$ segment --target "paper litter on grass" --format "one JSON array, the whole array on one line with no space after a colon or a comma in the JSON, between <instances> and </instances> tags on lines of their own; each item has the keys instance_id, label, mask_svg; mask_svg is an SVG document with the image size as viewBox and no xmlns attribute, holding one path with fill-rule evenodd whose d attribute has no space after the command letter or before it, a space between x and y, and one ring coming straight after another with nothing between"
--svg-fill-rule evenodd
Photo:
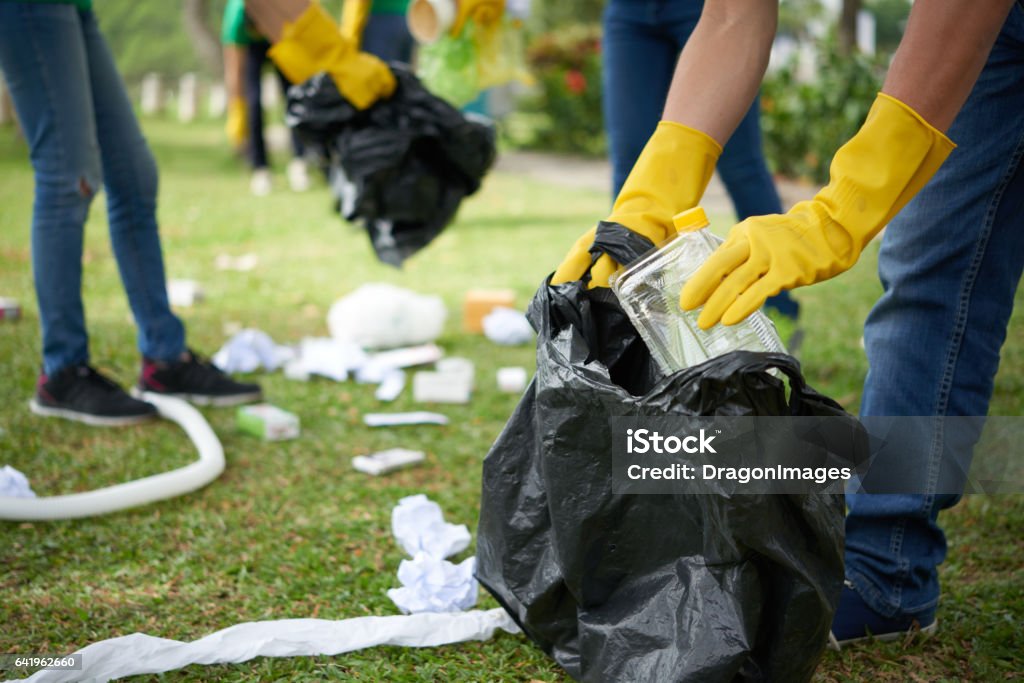
<instances>
[{"instance_id":1,"label":"paper litter on grass","mask_svg":"<svg viewBox=\"0 0 1024 683\"><path fill-rule=\"evenodd\" d=\"M413 557L418 553L424 553L437 559L443 559L466 549L470 542L470 533L466 525L456 525L445 522L440 506L426 497L423 493L401 499L392 511L392 532L399 545L409 557Z\"/></svg>"},{"instance_id":2,"label":"paper litter on grass","mask_svg":"<svg viewBox=\"0 0 1024 683\"><path fill-rule=\"evenodd\" d=\"M196 641L184 642L138 633L97 642L77 651L81 656L82 670L41 670L26 680L34 683L66 683L82 681L107 681L135 675L160 673L180 669L193 664L219 664L244 662L259 657L332 656L376 646L432 647L474 640L489 640L500 629L510 633L519 633L518 626L502 608L442 614L430 613L408 615L368 616L337 620L301 618L242 623L218 631Z\"/></svg>"},{"instance_id":3,"label":"paper litter on grass","mask_svg":"<svg viewBox=\"0 0 1024 683\"><path fill-rule=\"evenodd\" d=\"M497 344L506 345L523 345L532 342L534 337L534 332L525 315L520 311L505 307L496 307L483 320L483 330L486 337Z\"/></svg>"},{"instance_id":4,"label":"paper litter on grass","mask_svg":"<svg viewBox=\"0 0 1024 683\"><path fill-rule=\"evenodd\" d=\"M467 526L445 523L440 506L422 494L402 498L392 511L392 531L399 545L413 560L402 560L398 572L398 578L403 587L389 590L388 595L400 610L410 613L429 612L448 612L467 609L476 604L479 587L474 575L475 558L469 558L457 565L443 559L466 549L471 541Z\"/></svg>"},{"instance_id":5,"label":"paper litter on grass","mask_svg":"<svg viewBox=\"0 0 1024 683\"><path fill-rule=\"evenodd\" d=\"M412 614L427 612L446 613L470 609L477 603L478 585L473 576L476 557L469 557L458 565L434 558L424 553L419 553L411 560L402 560L398 570L398 578L403 587L388 590L387 595L403 613Z\"/></svg>"},{"instance_id":6,"label":"paper litter on grass","mask_svg":"<svg viewBox=\"0 0 1024 683\"><path fill-rule=\"evenodd\" d=\"M449 423L447 416L435 412L419 411L391 413L365 413L363 420L365 425L372 427L382 427L431 424L436 425L445 425Z\"/></svg>"},{"instance_id":7,"label":"paper litter on grass","mask_svg":"<svg viewBox=\"0 0 1024 683\"><path fill-rule=\"evenodd\" d=\"M369 282L335 302L328 311L327 322L331 336L336 339L355 343L364 348L392 348L432 342L440 336L448 312L439 296L421 294L389 284Z\"/></svg>"},{"instance_id":8,"label":"paper litter on grass","mask_svg":"<svg viewBox=\"0 0 1024 683\"><path fill-rule=\"evenodd\" d=\"M20 471L9 465L5 465L0 471L0 497L29 498L36 498L36 494L31 488L28 478Z\"/></svg>"},{"instance_id":9,"label":"paper litter on grass","mask_svg":"<svg viewBox=\"0 0 1024 683\"><path fill-rule=\"evenodd\" d=\"M215 353L212 359L214 364L226 373L252 372L261 368L272 372L295 358L296 353L293 348L276 344L270 336L261 330L249 328L236 333Z\"/></svg>"}]
</instances>

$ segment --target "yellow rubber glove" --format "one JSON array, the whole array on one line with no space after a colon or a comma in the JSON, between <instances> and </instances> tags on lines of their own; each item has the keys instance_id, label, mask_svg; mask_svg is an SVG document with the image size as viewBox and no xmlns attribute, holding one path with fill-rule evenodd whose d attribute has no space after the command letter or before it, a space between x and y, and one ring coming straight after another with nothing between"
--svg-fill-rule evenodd
<instances>
[{"instance_id":1,"label":"yellow rubber glove","mask_svg":"<svg viewBox=\"0 0 1024 683\"><path fill-rule=\"evenodd\" d=\"M245 99L241 97L235 97L230 100L227 109L227 117L225 125L225 133L232 146L237 149L245 145L248 135L247 108Z\"/></svg>"},{"instance_id":2,"label":"yellow rubber glove","mask_svg":"<svg viewBox=\"0 0 1024 683\"><path fill-rule=\"evenodd\" d=\"M344 0L341 19L340 29L342 37L349 42L356 49L360 48L362 35L368 20L373 0Z\"/></svg>"},{"instance_id":3,"label":"yellow rubber glove","mask_svg":"<svg viewBox=\"0 0 1024 683\"><path fill-rule=\"evenodd\" d=\"M720 145L706 134L678 123L662 121L648 141L626 180L606 221L615 222L646 237L657 245L675 235L673 216L697 205L706 188L722 150ZM552 277L551 284L558 284L580 279L592 264L590 251L597 228L593 228L578 239ZM602 255L590 271L591 275L590 287L608 286L608 278L619 267L608 255Z\"/></svg>"},{"instance_id":4,"label":"yellow rubber glove","mask_svg":"<svg viewBox=\"0 0 1024 683\"><path fill-rule=\"evenodd\" d=\"M472 18L478 26L489 26L495 24L504 14L505 0L456 0L457 4L456 16L449 33L453 36L459 35L467 19Z\"/></svg>"},{"instance_id":5,"label":"yellow rubber glove","mask_svg":"<svg viewBox=\"0 0 1024 683\"><path fill-rule=\"evenodd\" d=\"M310 2L305 11L294 22L285 24L280 40L267 52L291 83L300 83L321 72L328 72L332 77L340 93L356 108L365 109L381 98L389 96L394 90L396 84L394 76L385 63L373 56L358 50L352 43L341 36L338 26L317 2Z\"/></svg>"},{"instance_id":6,"label":"yellow rubber glove","mask_svg":"<svg viewBox=\"0 0 1024 683\"><path fill-rule=\"evenodd\" d=\"M686 311L704 305L697 324L705 330L720 321L727 325L738 323L762 306L766 298L787 289L826 280L852 267L867 244L932 177L956 145L904 103L883 93L879 93L860 131L837 151L830 168L830 183L811 200L798 203L787 214L752 217L732 228L730 235L682 289L679 305Z\"/></svg>"}]
</instances>

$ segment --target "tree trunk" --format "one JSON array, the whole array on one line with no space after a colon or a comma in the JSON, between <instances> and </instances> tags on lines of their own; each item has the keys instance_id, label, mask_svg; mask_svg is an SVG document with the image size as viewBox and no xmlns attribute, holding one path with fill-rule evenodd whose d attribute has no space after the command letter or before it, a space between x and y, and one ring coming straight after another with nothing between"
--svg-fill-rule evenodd
<instances>
[{"instance_id":1,"label":"tree trunk","mask_svg":"<svg viewBox=\"0 0 1024 683\"><path fill-rule=\"evenodd\" d=\"M208 20L210 14L208 0L185 0L182 5L184 26L196 53L202 62L212 74L219 76L223 71L222 52L217 32L209 25Z\"/></svg>"},{"instance_id":2,"label":"tree trunk","mask_svg":"<svg viewBox=\"0 0 1024 683\"><path fill-rule=\"evenodd\" d=\"M843 0L838 30L838 44L840 53L844 55L850 55L857 49L857 17L862 5L862 0Z\"/></svg>"}]
</instances>

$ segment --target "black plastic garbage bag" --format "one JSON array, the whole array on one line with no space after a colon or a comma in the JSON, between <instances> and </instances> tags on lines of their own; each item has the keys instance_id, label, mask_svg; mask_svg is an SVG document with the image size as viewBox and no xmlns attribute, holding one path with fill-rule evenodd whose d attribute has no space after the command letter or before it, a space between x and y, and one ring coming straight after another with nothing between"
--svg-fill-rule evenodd
<instances>
[{"instance_id":1,"label":"black plastic garbage bag","mask_svg":"<svg viewBox=\"0 0 1024 683\"><path fill-rule=\"evenodd\" d=\"M398 83L394 94L361 111L351 106L338 91L331 77L324 73L289 89L286 121L328 166L330 183L342 215L349 220L361 220L367 231L379 260L397 266L432 241L454 217L463 198L475 192L495 159L495 130L484 117L467 116L426 90L415 76L401 65L391 64Z\"/></svg>"},{"instance_id":2,"label":"black plastic garbage bag","mask_svg":"<svg viewBox=\"0 0 1024 683\"><path fill-rule=\"evenodd\" d=\"M610 291L572 283L555 286L542 285L530 306L530 319L538 333L536 376L485 460L477 552L477 576L530 637L576 679L587 681L802 681L810 678L822 653L843 580L843 499L841 495L619 495L612 493L611 417L623 415L771 415L846 416L839 405L806 386L796 361L788 355L734 352L664 378ZM790 397L783 381L767 371L775 367L789 377Z\"/></svg>"}]
</instances>

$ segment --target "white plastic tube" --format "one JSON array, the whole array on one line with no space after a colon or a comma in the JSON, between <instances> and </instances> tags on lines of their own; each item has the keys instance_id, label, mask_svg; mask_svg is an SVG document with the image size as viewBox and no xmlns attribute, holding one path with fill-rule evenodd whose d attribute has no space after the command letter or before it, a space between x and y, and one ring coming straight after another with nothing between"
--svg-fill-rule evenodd
<instances>
[{"instance_id":1,"label":"white plastic tube","mask_svg":"<svg viewBox=\"0 0 1024 683\"><path fill-rule=\"evenodd\" d=\"M222 445L205 418L194 408L183 400L146 392L143 399L156 406L161 416L180 425L198 449L199 459L189 465L170 471L124 483L85 492L38 498L17 498L0 496L0 520L37 521L79 518L100 515L182 495L196 490L215 480L224 471L225 463Z\"/></svg>"}]
</instances>

